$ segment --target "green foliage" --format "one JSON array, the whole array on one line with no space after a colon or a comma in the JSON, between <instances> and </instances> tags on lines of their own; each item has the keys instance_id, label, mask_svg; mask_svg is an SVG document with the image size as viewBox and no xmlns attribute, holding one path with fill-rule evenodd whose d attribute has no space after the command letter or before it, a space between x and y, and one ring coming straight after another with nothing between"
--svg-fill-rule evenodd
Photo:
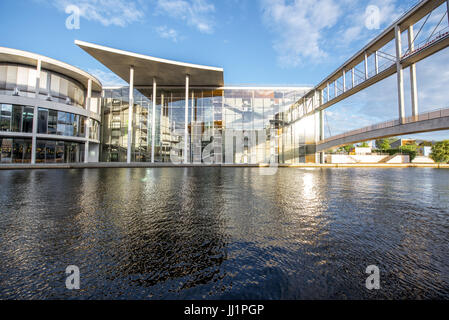
<instances>
[{"instance_id":1,"label":"green foliage","mask_svg":"<svg viewBox=\"0 0 449 320\"><path fill-rule=\"evenodd\" d=\"M415 144L411 144L413 145L409 145L401 146L399 149L403 152L412 151L416 151L417 147L417 145Z\"/></svg>"},{"instance_id":2,"label":"green foliage","mask_svg":"<svg viewBox=\"0 0 449 320\"><path fill-rule=\"evenodd\" d=\"M383 150L386 151L389 155L402 154L409 155L410 157L410 161L413 161L417 154L416 147L414 150L408 146L405 146L398 149L393 149Z\"/></svg>"},{"instance_id":3,"label":"green foliage","mask_svg":"<svg viewBox=\"0 0 449 320\"><path fill-rule=\"evenodd\" d=\"M397 140L396 138L389 138L387 139L380 139L376 140L375 144L377 149L383 150L387 150L391 148L391 143Z\"/></svg>"},{"instance_id":4,"label":"green foliage","mask_svg":"<svg viewBox=\"0 0 449 320\"><path fill-rule=\"evenodd\" d=\"M355 147L354 146L353 144L349 145L348 145L341 147L342 151L346 152L350 152L351 149Z\"/></svg>"},{"instance_id":5,"label":"green foliage","mask_svg":"<svg viewBox=\"0 0 449 320\"><path fill-rule=\"evenodd\" d=\"M433 146L432 147L432 151L430 156L435 162L440 163L449 163L449 140L443 140L445 141L438 142Z\"/></svg>"},{"instance_id":6,"label":"green foliage","mask_svg":"<svg viewBox=\"0 0 449 320\"><path fill-rule=\"evenodd\" d=\"M364 142L359 146L363 148L368 148L369 146L367 142Z\"/></svg>"}]
</instances>

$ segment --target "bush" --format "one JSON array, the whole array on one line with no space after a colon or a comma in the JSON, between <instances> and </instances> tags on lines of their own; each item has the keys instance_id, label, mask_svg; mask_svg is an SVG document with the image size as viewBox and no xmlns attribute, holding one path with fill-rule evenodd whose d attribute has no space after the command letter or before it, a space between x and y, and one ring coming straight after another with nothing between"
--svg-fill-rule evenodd
<instances>
[{"instance_id":1,"label":"bush","mask_svg":"<svg viewBox=\"0 0 449 320\"><path fill-rule=\"evenodd\" d=\"M417 154L417 151L410 148L400 147L402 148L396 149L392 149L384 150L385 153L386 151L389 155L402 154L409 155L410 157L410 161L413 161Z\"/></svg>"},{"instance_id":2,"label":"bush","mask_svg":"<svg viewBox=\"0 0 449 320\"><path fill-rule=\"evenodd\" d=\"M440 163L449 163L449 140L443 140L445 141L438 142L433 146L432 147L432 151L430 156L435 162Z\"/></svg>"}]
</instances>

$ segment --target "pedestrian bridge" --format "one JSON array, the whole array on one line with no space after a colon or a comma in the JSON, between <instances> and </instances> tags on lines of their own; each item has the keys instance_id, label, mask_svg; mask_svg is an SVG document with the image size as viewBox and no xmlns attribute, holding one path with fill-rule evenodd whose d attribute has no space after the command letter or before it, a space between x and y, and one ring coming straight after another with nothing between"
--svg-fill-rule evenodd
<instances>
[{"instance_id":1,"label":"pedestrian bridge","mask_svg":"<svg viewBox=\"0 0 449 320\"><path fill-rule=\"evenodd\" d=\"M449 130L449 108L448 108L438 110L404 118L402 123L398 120L394 120L373 125L343 133L338 135L332 136L318 142L317 147L317 152L321 152L338 147L350 144L378 139L417 133L444 130Z\"/></svg>"}]
</instances>

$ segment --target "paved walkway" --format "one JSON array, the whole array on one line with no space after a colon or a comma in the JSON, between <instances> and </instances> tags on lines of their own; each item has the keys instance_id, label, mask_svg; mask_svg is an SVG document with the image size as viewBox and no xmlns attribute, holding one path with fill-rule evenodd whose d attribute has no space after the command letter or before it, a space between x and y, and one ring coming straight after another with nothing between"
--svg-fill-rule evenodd
<instances>
[{"instance_id":1,"label":"paved walkway","mask_svg":"<svg viewBox=\"0 0 449 320\"><path fill-rule=\"evenodd\" d=\"M42 169L65 169L108 168L186 168L197 167L201 168L214 167L251 168L258 168L269 167L269 165L234 164L216 164L212 165L196 164L177 165L168 163L130 163L118 163L104 162L102 163L95 163L51 164L38 164L34 165L28 164L0 164L0 170ZM407 168L411 167L428 168L445 168L449 169L449 164L427 164L410 163L404 164L383 164L380 163L376 164L282 164L278 165L278 168Z\"/></svg>"}]
</instances>

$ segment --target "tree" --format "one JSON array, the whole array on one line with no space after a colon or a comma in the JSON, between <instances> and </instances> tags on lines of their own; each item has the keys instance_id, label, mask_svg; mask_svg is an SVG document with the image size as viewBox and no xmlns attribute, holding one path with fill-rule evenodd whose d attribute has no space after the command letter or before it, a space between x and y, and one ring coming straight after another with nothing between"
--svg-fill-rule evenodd
<instances>
[{"instance_id":1,"label":"tree","mask_svg":"<svg viewBox=\"0 0 449 320\"><path fill-rule=\"evenodd\" d=\"M363 148L368 148L369 146L367 142L364 142L359 146Z\"/></svg>"},{"instance_id":2,"label":"tree","mask_svg":"<svg viewBox=\"0 0 449 320\"><path fill-rule=\"evenodd\" d=\"M353 150L354 146L352 143L351 145L347 145L343 147L344 151L349 153L352 148Z\"/></svg>"},{"instance_id":3,"label":"tree","mask_svg":"<svg viewBox=\"0 0 449 320\"><path fill-rule=\"evenodd\" d=\"M376 140L375 144L377 149L383 150L387 150L391 148L391 143L395 141L397 139L393 138L389 138L385 139L380 139Z\"/></svg>"},{"instance_id":4,"label":"tree","mask_svg":"<svg viewBox=\"0 0 449 320\"><path fill-rule=\"evenodd\" d=\"M408 154L410 157L410 161L413 161L417 154L417 147L419 147L415 144L411 144L409 145L401 146L399 149L399 151L403 154Z\"/></svg>"},{"instance_id":5,"label":"tree","mask_svg":"<svg viewBox=\"0 0 449 320\"><path fill-rule=\"evenodd\" d=\"M443 140L445 141L438 142L433 146L432 147L432 151L430 155L430 156L435 162L440 163L449 163L449 140Z\"/></svg>"},{"instance_id":6,"label":"tree","mask_svg":"<svg viewBox=\"0 0 449 320\"><path fill-rule=\"evenodd\" d=\"M339 150L337 151L341 152L345 152L349 153L352 148L354 148L354 145L352 144L350 145L343 146L337 149Z\"/></svg>"}]
</instances>

